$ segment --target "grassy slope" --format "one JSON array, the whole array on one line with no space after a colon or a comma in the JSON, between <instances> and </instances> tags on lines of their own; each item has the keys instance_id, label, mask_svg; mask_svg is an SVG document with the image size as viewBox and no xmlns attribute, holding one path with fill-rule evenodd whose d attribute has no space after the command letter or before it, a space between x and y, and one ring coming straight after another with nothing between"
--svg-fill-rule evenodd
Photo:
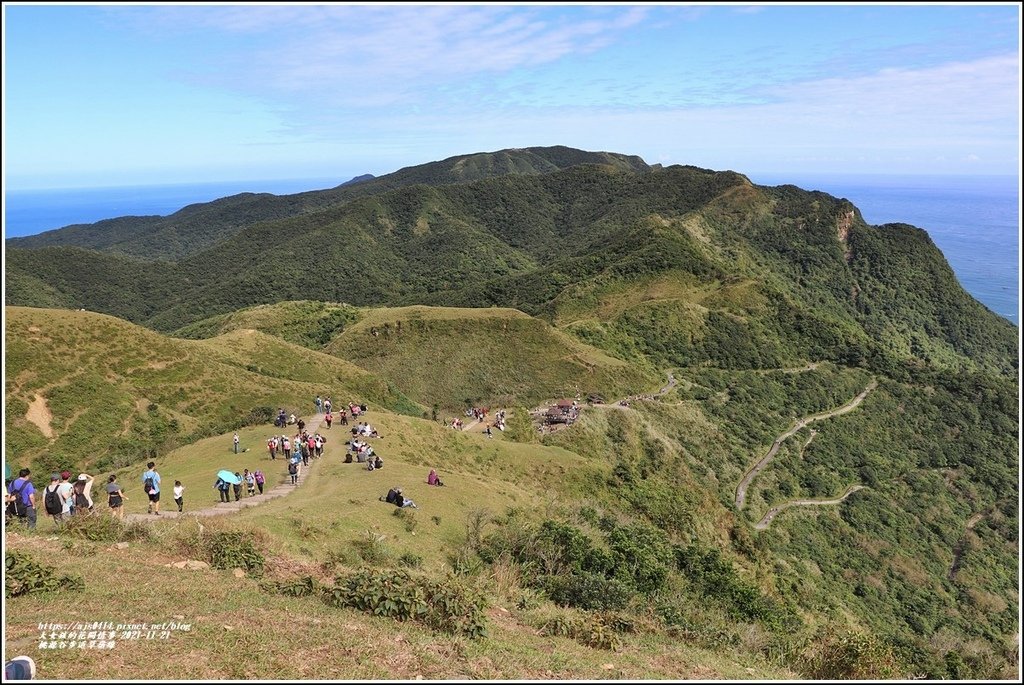
<instances>
[{"instance_id":1,"label":"grassy slope","mask_svg":"<svg viewBox=\"0 0 1024 685\"><path fill-rule=\"evenodd\" d=\"M179 614L195 625L190 633L179 632L156 666L150 660L158 643L123 644L101 661L95 651L44 651L36 649L34 627L52 607L55 599L44 595L11 600L6 634L9 646L36 659L43 677L169 677L185 670L190 677L427 678L663 678L786 679L794 675L766 664L744 648L704 650L658 633L629 637L618 654L586 648L568 639L539 636L537 626L559 611L547 604L535 609L516 609L516 577L480 577L489 590L489 639L472 643L351 611L330 609L314 600L264 594L251 579L235 579L229 571L187 571L162 566L188 556L177 541L189 528L187 521L160 521L154 541L131 544L128 550L104 551L100 543L75 542L73 552L60 562L61 571L81 574L88 588L63 615L63 620L162 621ZM276 558L274 574L322 573L321 564L336 558L336 572L356 563L352 543L367 529L385 536L391 560L404 553L421 556L425 572L440 573L464 542L466 515L476 508L498 513L507 506L555 511L560 501L578 498L592 474L606 471L600 460L586 459L560 448L520 444L452 431L426 421L373 411L368 418L385 436L372 442L385 460L385 470L371 473L340 461L344 446L338 426L331 430L327 452L303 486L288 496L223 519L203 520L208 529L242 529L262 539ZM199 508L216 500L210 485L218 468L259 468L285 479L261 449L235 457L227 433L175 450L157 463L168 485L176 478L186 484L186 507ZM378 497L396 483L419 503L414 533ZM145 511L136 467L118 471L129 495L128 511ZM9 544L36 552L59 544L38 538L30 541L8 536ZM242 446L262 442L270 426L241 430ZM447 486L433 489L423 482L430 466L439 466ZM354 645L371 642L379 647L371 657L336 644ZM37 532L48 536L54 524L44 517ZM240 649L259 653L251 661L234 658ZM281 614L288 614L288 630L281 632Z\"/></svg>"},{"instance_id":2,"label":"grassy slope","mask_svg":"<svg viewBox=\"0 0 1024 685\"><path fill-rule=\"evenodd\" d=\"M657 385L658 377L581 343L543 322L512 309L467 309L408 307L364 311L361 320L332 341L324 351L350 360L391 381L407 395L427 406L437 403L444 410L462 411L467 404L498 406L531 406L547 399L599 392L609 398L640 392Z\"/></svg>"},{"instance_id":3,"label":"grassy slope","mask_svg":"<svg viewBox=\"0 0 1024 685\"><path fill-rule=\"evenodd\" d=\"M370 403L418 413L423 410L390 388L387 383L340 359L302 348L254 331L236 331L212 340L186 341L169 338L111 317L85 312L8 307L6 311L6 385L5 450L12 464L34 463L48 471L59 463L80 468L98 463L105 465L136 462L151 449L161 453L177 444L242 424L252 408L285 406L300 413L311 408L315 394L358 397ZM51 438L27 418L28 409L42 397L50 414Z\"/></svg>"}]
</instances>

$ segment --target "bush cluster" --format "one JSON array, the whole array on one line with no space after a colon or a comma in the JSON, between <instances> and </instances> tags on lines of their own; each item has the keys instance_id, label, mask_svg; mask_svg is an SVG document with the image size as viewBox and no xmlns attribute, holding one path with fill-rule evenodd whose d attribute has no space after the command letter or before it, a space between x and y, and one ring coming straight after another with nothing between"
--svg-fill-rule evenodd
<instances>
[{"instance_id":1,"label":"bush cluster","mask_svg":"<svg viewBox=\"0 0 1024 685\"><path fill-rule=\"evenodd\" d=\"M84 582L79 576L58 575L54 568L37 563L29 556L23 552L13 550L7 552L5 556L5 598L10 598L32 593L51 591L79 591L84 590Z\"/></svg>"},{"instance_id":2,"label":"bush cluster","mask_svg":"<svg viewBox=\"0 0 1024 685\"><path fill-rule=\"evenodd\" d=\"M352 608L377 616L393 618L400 621L414 620L443 633L475 639L487 637L485 618L486 599L482 594L453 578L437 581L421 576L414 576L404 570L361 570L336 578L334 587L324 587L310 577L289 581L262 584L265 590L292 596L318 596L330 606Z\"/></svg>"}]
</instances>

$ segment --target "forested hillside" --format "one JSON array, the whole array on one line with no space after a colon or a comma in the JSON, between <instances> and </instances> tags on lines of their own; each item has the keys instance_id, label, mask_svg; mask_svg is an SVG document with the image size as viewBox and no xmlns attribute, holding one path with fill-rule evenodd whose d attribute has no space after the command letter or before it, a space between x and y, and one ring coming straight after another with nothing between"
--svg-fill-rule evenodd
<instances>
[{"instance_id":1,"label":"forested hillside","mask_svg":"<svg viewBox=\"0 0 1024 685\"><path fill-rule=\"evenodd\" d=\"M201 464L205 441L236 429L262 441L273 406L293 405L310 414L315 394L369 402L389 472L418 483L428 468L440 467L451 485L425 497L432 521L378 515L376 487L338 461L326 463L300 505L263 505L239 517L283 568L305 568L309 577L275 576L264 592L288 594L299 617L358 591L319 585L338 569L397 588L408 568L453 592L473 591L496 627L491 656L533 653L537 636L630 656L639 676L695 678L767 669L814 679L1013 679L1019 667L1019 330L967 295L925 230L902 224L870 226L848 200L791 186L763 187L734 172L648 165L636 157L561 148L532 148L462 156L295 197L239 196L185 209L172 217L117 220L7 243L5 449L43 472L64 464L127 468L151 454L167 454L171 464ZM449 420L473 406L507 410L509 423L487 435L451 429ZM562 398L576 399L582 412L572 426L540 430L530 411ZM478 645L481 615L466 605L471 638ZM714 670L674 667L679 651Z\"/></svg>"}]
</instances>

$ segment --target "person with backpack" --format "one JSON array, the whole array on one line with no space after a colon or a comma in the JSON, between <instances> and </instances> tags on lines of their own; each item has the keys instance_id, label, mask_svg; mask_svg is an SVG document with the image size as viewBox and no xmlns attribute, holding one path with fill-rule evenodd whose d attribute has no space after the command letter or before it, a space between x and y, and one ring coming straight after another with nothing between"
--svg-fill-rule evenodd
<instances>
[{"instance_id":1,"label":"person with backpack","mask_svg":"<svg viewBox=\"0 0 1024 685\"><path fill-rule=\"evenodd\" d=\"M292 485L297 485L298 471L298 466L297 462L293 460L289 460L288 468L288 472L290 476Z\"/></svg>"},{"instance_id":2,"label":"person with backpack","mask_svg":"<svg viewBox=\"0 0 1024 685\"><path fill-rule=\"evenodd\" d=\"M247 497L252 497L256 495L255 488L256 483L254 474L247 469L244 469L243 479L247 487Z\"/></svg>"},{"instance_id":3,"label":"person with backpack","mask_svg":"<svg viewBox=\"0 0 1024 685\"><path fill-rule=\"evenodd\" d=\"M278 445L278 441L276 436L269 438L267 443L270 456L271 460L276 460L276 454Z\"/></svg>"},{"instance_id":4,"label":"person with backpack","mask_svg":"<svg viewBox=\"0 0 1024 685\"><path fill-rule=\"evenodd\" d=\"M122 490L120 485L116 481L116 474L111 474L108 479L108 483L105 488L108 495L108 504L114 517L123 519L124 515L123 504L127 499Z\"/></svg>"},{"instance_id":5,"label":"person with backpack","mask_svg":"<svg viewBox=\"0 0 1024 685\"><path fill-rule=\"evenodd\" d=\"M29 529L35 529L37 520L36 513L35 489L30 479L31 469L24 468L19 471L19 477L11 482L8 491L13 498L9 506L8 510L12 516L23 520Z\"/></svg>"},{"instance_id":6,"label":"person with backpack","mask_svg":"<svg viewBox=\"0 0 1024 685\"><path fill-rule=\"evenodd\" d=\"M155 462L151 461L147 463L147 470L142 475L143 484L144 490L149 498L148 514L149 513L159 516L160 488L161 475L155 469Z\"/></svg>"},{"instance_id":7,"label":"person with backpack","mask_svg":"<svg viewBox=\"0 0 1024 685\"><path fill-rule=\"evenodd\" d=\"M80 473L73 485L74 515L81 515L93 513L94 508L94 503L91 497L91 491L94 481L94 477L84 473Z\"/></svg>"},{"instance_id":8,"label":"person with backpack","mask_svg":"<svg viewBox=\"0 0 1024 685\"><path fill-rule=\"evenodd\" d=\"M328 429L330 429L332 424L333 418L333 417L332 413L328 412L324 415L324 421L326 422L327 428Z\"/></svg>"},{"instance_id":9,"label":"person with backpack","mask_svg":"<svg viewBox=\"0 0 1024 685\"><path fill-rule=\"evenodd\" d=\"M59 491L61 483L59 474L54 472L51 476L50 483L44 490L44 508L47 514L51 515L57 527L60 527L63 520L63 501Z\"/></svg>"},{"instance_id":10,"label":"person with backpack","mask_svg":"<svg viewBox=\"0 0 1024 685\"><path fill-rule=\"evenodd\" d=\"M218 478L213 486L218 490L221 503L225 503L230 502L229 488L231 484L219 477Z\"/></svg>"},{"instance_id":11,"label":"person with backpack","mask_svg":"<svg viewBox=\"0 0 1024 685\"><path fill-rule=\"evenodd\" d=\"M240 473L236 472L234 474L238 481L237 483L232 483L235 498L235 502L238 502L240 500L241 492L241 488L242 478Z\"/></svg>"}]
</instances>

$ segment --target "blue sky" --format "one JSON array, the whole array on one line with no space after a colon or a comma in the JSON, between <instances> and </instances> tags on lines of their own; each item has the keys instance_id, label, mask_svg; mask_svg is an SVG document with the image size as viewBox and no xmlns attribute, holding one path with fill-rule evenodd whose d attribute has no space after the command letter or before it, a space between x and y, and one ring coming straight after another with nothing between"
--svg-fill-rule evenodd
<instances>
[{"instance_id":1,"label":"blue sky","mask_svg":"<svg viewBox=\"0 0 1024 685\"><path fill-rule=\"evenodd\" d=\"M432 5L47 5L6 3L4 10L4 176L7 189L98 186L321 177L344 180L361 173L385 174L401 167L477 151L554 144L639 155L650 163L683 164L753 173L1017 174L1020 166L1020 5L949 5Z\"/></svg>"}]
</instances>

